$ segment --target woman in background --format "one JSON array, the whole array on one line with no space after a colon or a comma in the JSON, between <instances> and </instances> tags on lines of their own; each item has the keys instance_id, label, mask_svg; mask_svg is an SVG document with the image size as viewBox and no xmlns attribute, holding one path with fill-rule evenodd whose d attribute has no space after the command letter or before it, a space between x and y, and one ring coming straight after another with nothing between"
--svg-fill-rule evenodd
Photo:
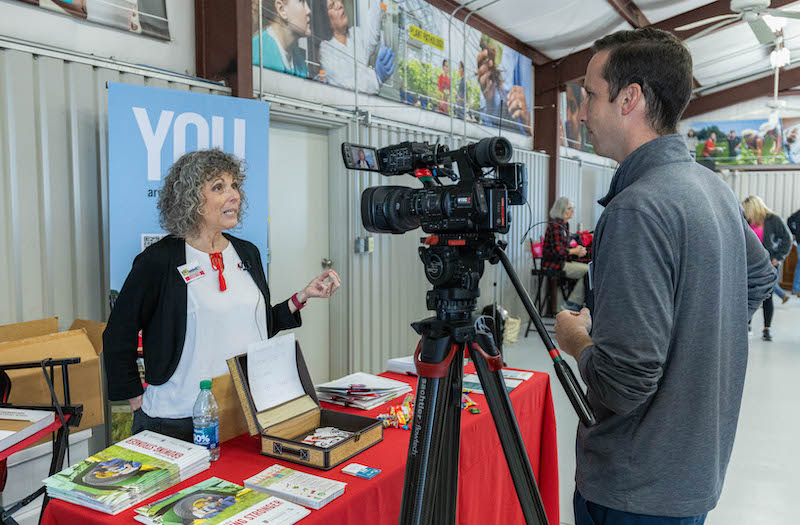
<instances>
[{"instance_id":1,"label":"woman in background","mask_svg":"<svg viewBox=\"0 0 800 525\"><path fill-rule=\"evenodd\" d=\"M328 83L351 90L355 88L355 72L354 55L359 65L358 74L358 86L360 93L377 94L381 86L393 74L395 53L391 48L381 45L381 24L383 12L380 0L368 0L368 14L362 21L361 27L350 26L348 16L342 0L314 0L315 13L327 13L327 16L316 16L314 20L314 33L321 41L319 45L319 58L321 68ZM375 69L366 64L378 48Z\"/></svg>"},{"instance_id":2,"label":"woman in background","mask_svg":"<svg viewBox=\"0 0 800 525\"><path fill-rule=\"evenodd\" d=\"M777 267L791 250L791 235L787 226L784 221L768 208L760 197L754 195L746 198L742 204L746 219L769 253L772 264ZM762 338L766 341L772 341L772 336L770 331L774 310L772 294L763 302L764 320L764 326Z\"/></svg>"},{"instance_id":3,"label":"woman in background","mask_svg":"<svg viewBox=\"0 0 800 525\"><path fill-rule=\"evenodd\" d=\"M586 262L577 262L572 259L586 256L587 252L586 248L580 245L573 247L569 247L569 220L574 216L574 204L565 196L557 199L550 211L550 220L544 237L542 262L543 268L562 270L567 278L577 280L576 284L564 305L566 309L579 312L585 300L585 292L584 277L590 268Z\"/></svg>"}]
</instances>

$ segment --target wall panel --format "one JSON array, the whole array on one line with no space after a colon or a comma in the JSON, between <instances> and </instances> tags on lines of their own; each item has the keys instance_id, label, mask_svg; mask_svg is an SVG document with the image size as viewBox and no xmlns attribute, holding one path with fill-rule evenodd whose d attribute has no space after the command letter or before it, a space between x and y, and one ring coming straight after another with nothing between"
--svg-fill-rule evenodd
<instances>
[{"instance_id":1,"label":"wall panel","mask_svg":"<svg viewBox=\"0 0 800 525\"><path fill-rule=\"evenodd\" d=\"M56 315L63 329L78 317L101 321L107 317L108 174L107 157L107 96L106 83L110 81L227 95L228 90L210 83L205 88L196 80L156 72L157 81L149 77L145 68L134 74L131 67L116 67L111 61L105 68L96 61L69 60L44 51L40 54L0 47L0 189L3 193L0 203L0 240L4 249L0 251L0 325Z\"/></svg>"}]
</instances>

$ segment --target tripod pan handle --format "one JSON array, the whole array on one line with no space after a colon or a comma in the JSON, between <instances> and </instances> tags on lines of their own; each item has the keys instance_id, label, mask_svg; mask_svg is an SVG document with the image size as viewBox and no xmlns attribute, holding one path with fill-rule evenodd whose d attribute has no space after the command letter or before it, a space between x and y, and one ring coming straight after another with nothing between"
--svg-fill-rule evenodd
<instances>
[{"instance_id":1,"label":"tripod pan handle","mask_svg":"<svg viewBox=\"0 0 800 525\"><path fill-rule=\"evenodd\" d=\"M595 416L579 384L567 362L562 359L554 361L555 371L574 409L585 426L590 427L596 425L597 421Z\"/></svg>"}]
</instances>

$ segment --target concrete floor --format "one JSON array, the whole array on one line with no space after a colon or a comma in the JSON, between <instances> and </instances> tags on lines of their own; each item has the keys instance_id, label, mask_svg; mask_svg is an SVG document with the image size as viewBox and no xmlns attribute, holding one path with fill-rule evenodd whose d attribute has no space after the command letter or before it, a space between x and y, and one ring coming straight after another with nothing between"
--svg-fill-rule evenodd
<instances>
[{"instance_id":1,"label":"concrete floor","mask_svg":"<svg viewBox=\"0 0 800 525\"><path fill-rule=\"evenodd\" d=\"M710 511L706 525L794 525L800 523L794 497L800 477L800 395L797 388L800 376L800 298L793 297L785 305L776 300L772 342L761 341L762 311L755 313L753 322L754 336L750 338L750 354L738 431L721 499L716 509ZM561 523L573 525L572 496L574 489L575 455L575 436L578 420L553 371L552 363L535 331L524 338L525 319L518 343L504 347L504 356L509 366L551 373L558 435ZM567 357L577 376L575 360Z\"/></svg>"}]
</instances>

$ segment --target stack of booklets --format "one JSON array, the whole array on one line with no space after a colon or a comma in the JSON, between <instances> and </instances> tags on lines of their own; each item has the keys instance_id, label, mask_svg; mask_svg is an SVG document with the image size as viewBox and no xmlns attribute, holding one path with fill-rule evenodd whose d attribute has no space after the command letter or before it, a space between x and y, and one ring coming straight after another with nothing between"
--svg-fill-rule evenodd
<instances>
[{"instance_id":1,"label":"stack of booklets","mask_svg":"<svg viewBox=\"0 0 800 525\"><path fill-rule=\"evenodd\" d=\"M513 370L503 368L501 371L507 391L509 393L520 384L533 376L533 372ZM463 377L462 388L471 392L479 394L485 394L477 374L468 374Z\"/></svg>"},{"instance_id":2,"label":"stack of booklets","mask_svg":"<svg viewBox=\"0 0 800 525\"><path fill-rule=\"evenodd\" d=\"M244 487L274 496L315 509L319 509L344 493L346 483L296 471L290 468L277 464L244 481Z\"/></svg>"},{"instance_id":3,"label":"stack of booklets","mask_svg":"<svg viewBox=\"0 0 800 525\"><path fill-rule=\"evenodd\" d=\"M374 408L411 391L411 386L406 383L361 372L357 372L336 380L315 386L318 397L321 401L368 410Z\"/></svg>"},{"instance_id":4,"label":"stack of booklets","mask_svg":"<svg viewBox=\"0 0 800 525\"><path fill-rule=\"evenodd\" d=\"M309 510L293 503L257 492L218 478L211 478L158 500L148 505L136 509L137 514L134 519L148 525L183 525L187 524L220 525L291 525L310 514Z\"/></svg>"},{"instance_id":5,"label":"stack of booklets","mask_svg":"<svg viewBox=\"0 0 800 525\"><path fill-rule=\"evenodd\" d=\"M50 411L22 409L6 407L0 408L0 451L3 451L42 430L55 421L55 413Z\"/></svg>"},{"instance_id":6,"label":"stack of booklets","mask_svg":"<svg viewBox=\"0 0 800 525\"><path fill-rule=\"evenodd\" d=\"M120 442L44 480L48 496L110 514L116 514L176 484L209 468L209 454L206 448L149 431L143 431Z\"/></svg>"}]
</instances>

